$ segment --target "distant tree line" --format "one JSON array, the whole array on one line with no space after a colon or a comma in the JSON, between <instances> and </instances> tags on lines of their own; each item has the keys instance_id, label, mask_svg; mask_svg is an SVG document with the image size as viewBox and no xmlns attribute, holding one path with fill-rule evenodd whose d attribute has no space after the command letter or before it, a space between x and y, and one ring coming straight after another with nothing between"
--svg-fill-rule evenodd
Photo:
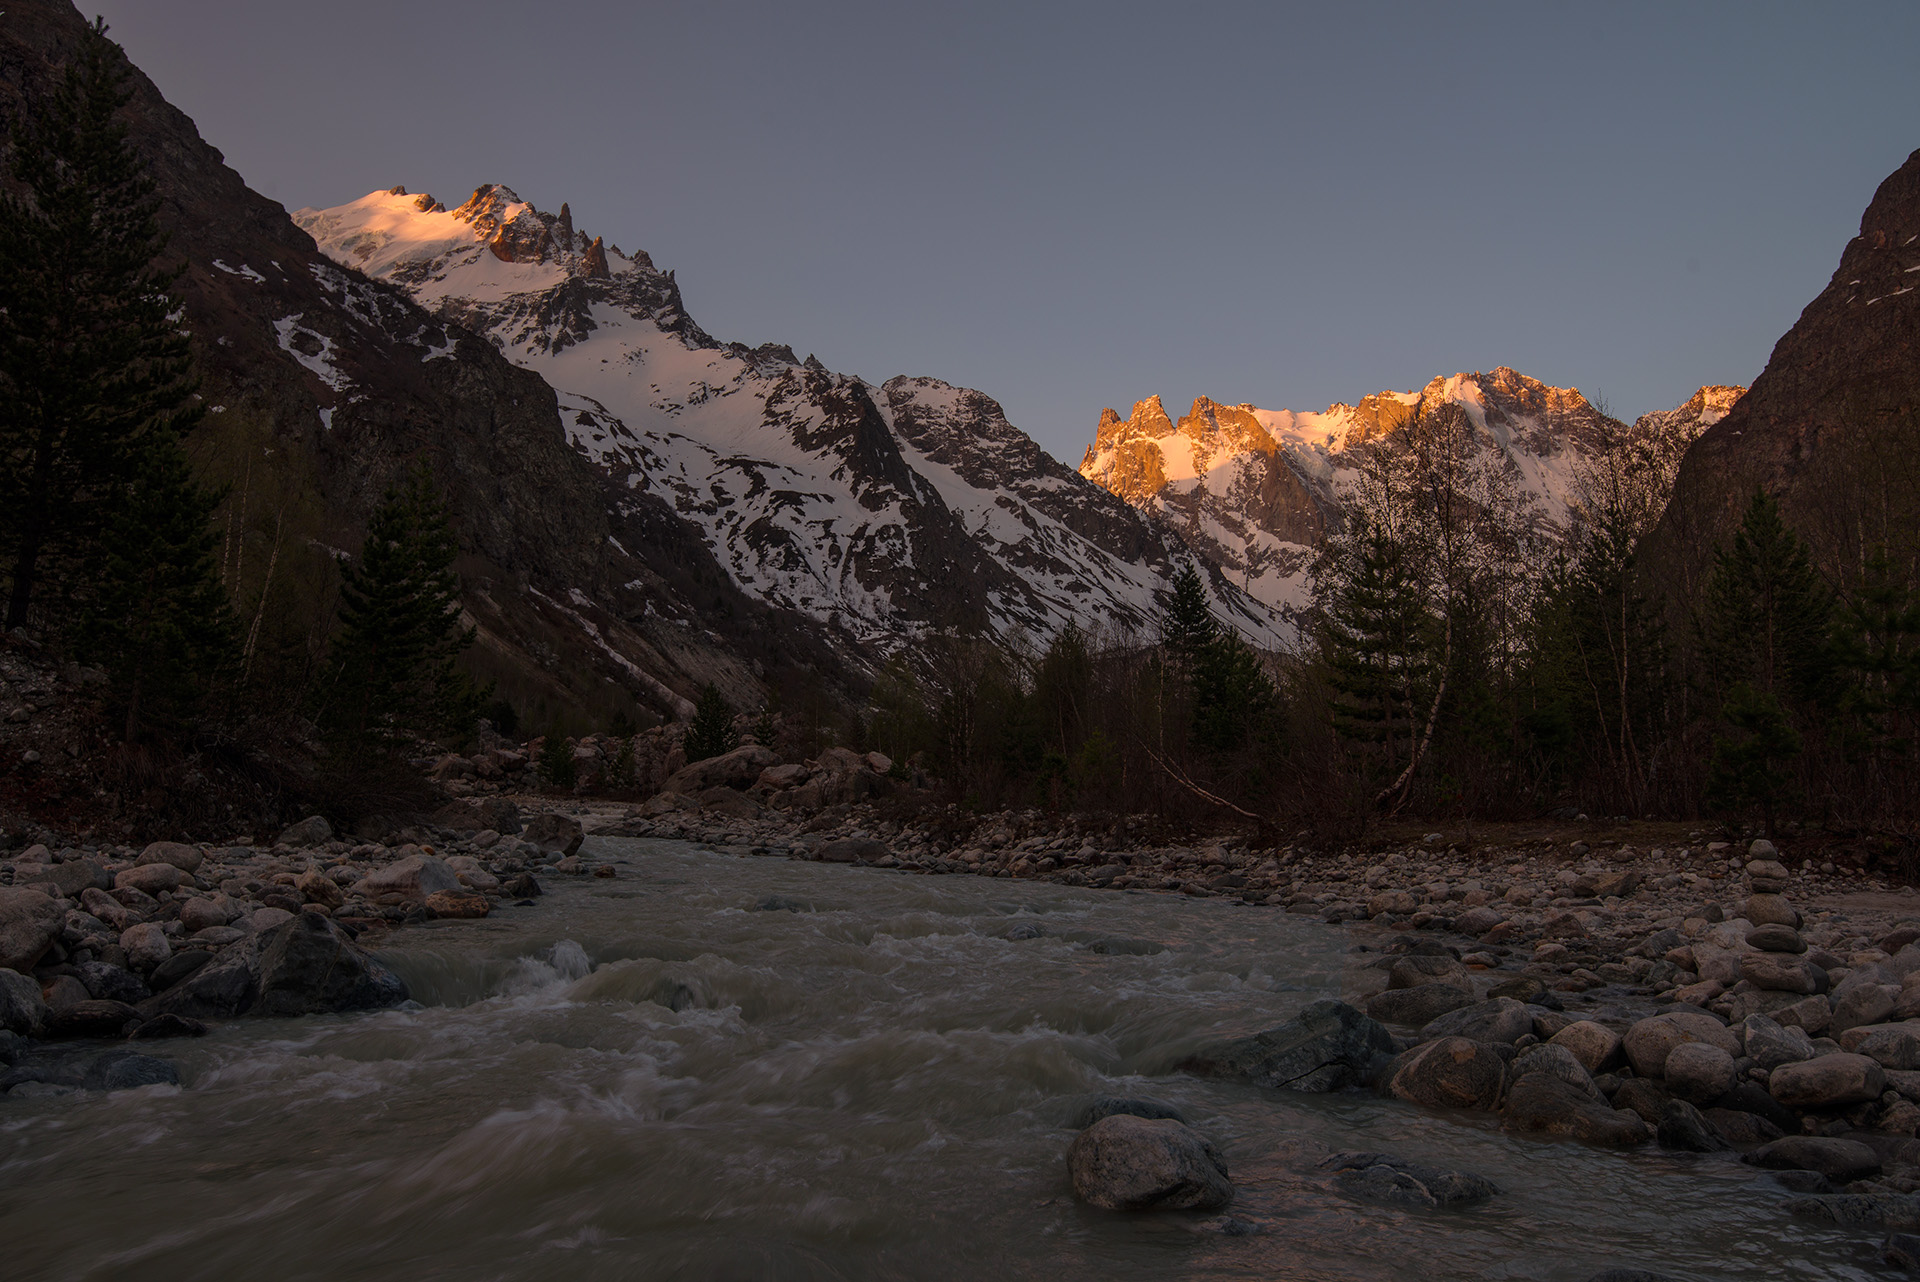
<instances>
[{"instance_id":1,"label":"distant tree line","mask_svg":"<svg viewBox=\"0 0 1920 1282\"><path fill-rule=\"evenodd\" d=\"M1297 646L1280 654L1258 654L1210 614L1202 578L1190 568L1176 579L1155 635L1091 638L1068 626L1038 652L957 637L935 637L876 684L866 734L883 751L920 755L962 801L1051 805L1315 824L1351 833L1384 816L1525 818L1565 809L1600 816L1712 817L1772 830L1787 821L1904 831L1920 812L1920 546L1864 546L1851 573L1826 574L1771 495L1757 491L1698 592L1685 593L1642 568L1641 544L1666 507L1683 442L1624 439L1603 448L1568 500L1571 528L1556 528L1476 438L1465 411L1449 405L1355 450L1360 473L1345 527L1321 549Z\"/></svg>"}]
</instances>

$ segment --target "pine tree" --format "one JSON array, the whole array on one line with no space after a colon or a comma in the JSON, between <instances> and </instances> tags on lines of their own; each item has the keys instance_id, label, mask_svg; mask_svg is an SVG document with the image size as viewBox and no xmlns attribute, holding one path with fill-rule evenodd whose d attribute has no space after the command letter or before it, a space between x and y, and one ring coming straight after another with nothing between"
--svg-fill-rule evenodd
<instances>
[{"instance_id":1,"label":"pine tree","mask_svg":"<svg viewBox=\"0 0 1920 1282\"><path fill-rule=\"evenodd\" d=\"M195 483L185 453L170 441L149 441L143 474L129 486L109 525L99 565L90 576L95 586L77 639L80 655L106 669L123 710L125 740L134 743L144 724L173 729L192 717L216 682L237 656L237 628L214 561L219 537L211 519L220 497Z\"/></svg>"},{"instance_id":2,"label":"pine tree","mask_svg":"<svg viewBox=\"0 0 1920 1282\"><path fill-rule=\"evenodd\" d=\"M577 769L572 746L556 727L546 735L536 763L536 770L541 780L549 787L561 791L572 791L577 781Z\"/></svg>"},{"instance_id":3,"label":"pine tree","mask_svg":"<svg viewBox=\"0 0 1920 1282\"><path fill-rule=\"evenodd\" d=\"M1871 551L1835 627L1835 660L1848 677L1842 703L1857 738L1873 751L1906 753L1913 748L1914 717L1920 713L1920 604L1908 580L1900 574L1883 547Z\"/></svg>"},{"instance_id":4,"label":"pine tree","mask_svg":"<svg viewBox=\"0 0 1920 1282\"><path fill-rule=\"evenodd\" d=\"M1720 713L1728 731L1716 739L1706 793L1711 804L1731 811L1757 804L1762 810L1766 836L1774 836L1777 807L1787 797L1792 781L1789 768L1803 747L1778 696L1743 682L1734 684Z\"/></svg>"},{"instance_id":5,"label":"pine tree","mask_svg":"<svg viewBox=\"0 0 1920 1282\"><path fill-rule=\"evenodd\" d=\"M1815 569L1808 544L1783 522L1777 502L1763 491L1756 493L1728 550L1719 551L1707 591L1707 609L1703 624L1703 656L1714 679L1724 690L1743 682L1784 701L1814 701L1831 692L1832 655L1828 633L1834 606L1833 594Z\"/></svg>"},{"instance_id":6,"label":"pine tree","mask_svg":"<svg viewBox=\"0 0 1920 1282\"><path fill-rule=\"evenodd\" d=\"M1213 616L1202 579L1193 565L1188 562L1175 577L1172 595L1160 619L1161 643L1178 665L1192 665L1219 634L1219 626Z\"/></svg>"},{"instance_id":7,"label":"pine tree","mask_svg":"<svg viewBox=\"0 0 1920 1282\"><path fill-rule=\"evenodd\" d=\"M1357 744L1377 745L1387 770L1398 769L1402 755L1411 755L1421 697L1434 672L1434 621L1423 602L1421 588L1399 542L1378 525L1362 525L1327 570L1322 589L1324 603L1320 642L1334 696L1332 713L1335 731L1341 738Z\"/></svg>"},{"instance_id":8,"label":"pine tree","mask_svg":"<svg viewBox=\"0 0 1920 1282\"><path fill-rule=\"evenodd\" d=\"M474 630L460 626L459 579L452 565L458 549L449 514L427 467L420 464L388 491L371 519L359 557L343 570L342 604L322 719L334 750L345 760L396 755L412 738L465 733L474 725L485 695L455 668L457 656L473 641Z\"/></svg>"},{"instance_id":9,"label":"pine tree","mask_svg":"<svg viewBox=\"0 0 1920 1282\"><path fill-rule=\"evenodd\" d=\"M737 746L737 738L733 729L733 710L716 686L709 682L702 690L696 704L695 713L684 736L682 746L689 763L722 755Z\"/></svg>"},{"instance_id":10,"label":"pine tree","mask_svg":"<svg viewBox=\"0 0 1920 1282\"><path fill-rule=\"evenodd\" d=\"M1194 740L1203 750L1223 754L1247 746L1258 728L1278 708L1279 696L1256 651L1231 629L1224 629L1200 654L1193 667Z\"/></svg>"},{"instance_id":11,"label":"pine tree","mask_svg":"<svg viewBox=\"0 0 1920 1282\"><path fill-rule=\"evenodd\" d=\"M9 576L5 626L23 626L35 601L81 599L87 590L76 574L86 564L98 564L99 539L127 486L142 467L145 438L180 439L196 420L188 341L171 316L177 305L167 292L180 271L154 265L166 242L158 228L155 184L131 147L120 113L131 98L128 61L99 21L87 30L58 88L15 123L8 166L18 191L0 197L0 569Z\"/></svg>"}]
</instances>

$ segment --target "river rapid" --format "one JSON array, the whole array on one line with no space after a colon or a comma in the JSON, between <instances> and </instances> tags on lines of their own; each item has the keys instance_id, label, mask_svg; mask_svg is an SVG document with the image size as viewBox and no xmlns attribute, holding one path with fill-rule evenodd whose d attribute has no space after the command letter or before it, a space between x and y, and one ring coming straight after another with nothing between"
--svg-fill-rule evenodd
<instances>
[{"instance_id":1,"label":"river rapid","mask_svg":"<svg viewBox=\"0 0 1920 1282\"><path fill-rule=\"evenodd\" d=\"M625 860L618 879L556 878L537 906L407 930L382 954L409 982L418 1005L373 1014L231 1022L201 1040L154 1045L178 1063L185 1086L0 1102L0 1274L9 1279L793 1279L1581 1279L1614 1264L1703 1279L1879 1277L1871 1238L1783 1218L1779 1185L1732 1160L1655 1152L1624 1155L1500 1133L1489 1115L1444 1115L1362 1094L1296 1095L1172 1074L1172 1065L1209 1038L1273 1026L1316 998L1339 995L1355 935L1273 910L1165 895L790 862L663 842L593 839L598 853ZM1174 1103L1224 1152L1238 1191L1230 1234L1218 1216L1114 1215L1077 1204L1064 1165L1075 1114L1095 1093L1146 1094ZM1491 1177L1503 1195L1470 1210L1414 1211L1349 1200L1314 1163L1339 1150L1371 1150Z\"/></svg>"}]
</instances>

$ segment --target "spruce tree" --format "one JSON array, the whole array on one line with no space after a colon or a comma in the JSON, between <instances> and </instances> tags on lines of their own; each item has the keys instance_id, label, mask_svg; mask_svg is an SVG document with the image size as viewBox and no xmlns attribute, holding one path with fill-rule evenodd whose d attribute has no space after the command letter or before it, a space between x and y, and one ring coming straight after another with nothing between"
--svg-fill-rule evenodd
<instances>
[{"instance_id":1,"label":"spruce tree","mask_svg":"<svg viewBox=\"0 0 1920 1282\"><path fill-rule=\"evenodd\" d=\"M1178 664L1191 666L1219 634L1219 626L1213 616L1202 579L1193 565L1188 562L1175 577L1172 595L1160 619L1161 643Z\"/></svg>"},{"instance_id":2,"label":"spruce tree","mask_svg":"<svg viewBox=\"0 0 1920 1282\"><path fill-rule=\"evenodd\" d=\"M155 184L131 146L121 112L131 98L129 64L99 21L88 28L57 89L14 122L8 165L16 190L0 197L0 572L8 575L5 626L22 626L36 601L81 599L87 592L77 573L96 556L109 517L142 465L145 438L179 439L196 419L188 340L171 316L177 305L168 292L179 270L155 265L166 241L158 229Z\"/></svg>"},{"instance_id":3,"label":"spruce tree","mask_svg":"<svg viewBox=\"0 0 1920 1282\"><path fill-rule=\"evenodd\" d=\"M215 563L219 537L211 519L220 497L195 483L185 453L169 439L147 441L143 474L127 486L109 524L97 568L89 575L94 587L78 637L79 654L106 669L122 711L126 742L136 741L143 724L173 729L190 719L237 655L237 629Z\"/></svg>"},{"instance_id":4,"label":"spruce tree","mask_svg":"<svg viewBox=\"0 0 1920 1282\"><path fill-rule=\"evenodd\" d=\"M689 763L725 754L737 746L737 737L733 729L733 710L715 684L708 683L702 690L696 704L695 713L683 738L682 747Z\"/></svg>"},{"instance_id":5,"label":"spruce tree","mask_svg":"<svg viewBox=\"0 0 1920 1282\"><path fill-rule=\"evenodd\" d=\"M536 770L541 780L549 787L559 791L572 791L577 781L577 769L572 746L556 727L546 735L536 765Z\"/></svg>"},{"instance_id":6,"label":"spruce tree","mask_svg":"<svg viewBox=\"0 0 1920 1282\"><path fill-rule=\"evenodd\" d=\"M333 646L322 721L334 751L344 760L395 755L413 738L463 734L475 724L484 695L455 668L457 656L473 641L474 630L460 626L459 580L453 564L458 548L448 511L425 464L410 469L373 512L359 557L343 569L339 626Z\"/></svg>"},{"instance_id":7,"label":"spruce tree","mask_svg":"<svg viewBox=\"0 0 1920 1282\"><path fill-rule=\"evenodd\" d=\"M1920 602L1906 577L1899 572L1883 547L1871 551L1835 627L1835 660L1847 677L1842 704L1855 740L1872 751L1906 753L1913 749L1914 718L1920 711Z\"/></svg>"},{"instance_id":8,"label":"spruce tree","mask_svg":"<svg viewBox=\"0 0 1920 1282\"><path fill-rule=\"evenodd\" d=\"M1718 552L1708 588L1702 640L1704 655L1713 678L1724 690L1743 682L1783 700L1817 700L1830 691L1832 656L1828 633L1834 607L1834 596L1814 566L1809 546L1782 519L1777 502L1763 491L1756 493L1729 548Z\"/></svg>"},{"instance_id":9,"label":"spruce tree","mask_svg":"<svg viewBox=\"0 0 1920 1282\"><path fill-rule=\"evenodd\" d=\"M1432 676L1434 621L1425 606L1419 583L1399 542L1378 525L1365 525L1356 531L1327 578L1320 642L1334 696L1331 715L1337 735L1352 743L1377 746L1388 770L1398 768L1403 738L1410 755L1420 695Z\"/></svg>"}]
</instances>

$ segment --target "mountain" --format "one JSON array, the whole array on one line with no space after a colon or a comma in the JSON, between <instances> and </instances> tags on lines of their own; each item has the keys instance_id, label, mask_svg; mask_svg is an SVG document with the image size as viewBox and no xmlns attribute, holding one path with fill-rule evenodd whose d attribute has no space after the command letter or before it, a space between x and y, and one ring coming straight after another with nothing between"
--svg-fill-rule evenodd
<instances>
[{"instance_id":1,"label":"mountain","mask_svg":"<svg viewBox=\"0 0 1920 1282\"><path fill-rule=\"evenodd\" d=\"M571 446L634 499L652 498L698 529L735 586L763 603L829 624L880 654L932 629L963 628L1005 635L1047 636L1069 622L1096 629L1148 630L1168 578L1190 552L1153 521L1046 455L985 395L926 378L894 378L878 386L798 357L786 346L721 343L687 315L673 272L576 228L569 205L545 213L504 186L484 185L454 207L397 186L330 209L300 209L293 218L336 263L400 287L436 316L487 338L508 360L554 388ZM1274 614L1223 581L1215 581L1219 602L1251 640L1275 645L1285 633Z\"/></svg>"},{"instance_id":2,"label":"mountain","mask_svg":"<svg viewBox=\"0 0 1920 1282\"><path fill-rule=\"evenodd\" d=\"M643 718L678 715L707 680L750 707L771 687L845 692L859 685L867 660L828 628L740 593L707 548L703 527L684 519L661 497L615 486L572 446L553 389L462 326L323 254L278 204L252 191L145 76L135 72L125 120L159 187L160 219L184 273L176 286L210 414L189 445L208 477L231 484L222 566L250 627L249 655L278 648L292 677L310 671L337 557L359 545L369 512L389 482L414 460L428 460L448 494L458 528L466 608L479 636L471 659L539 728L562 716L577 724L628 709ZM9 0L0 28L0 113L8 122L50 91L85 28L79 12L61 0Z\"/></svg>"},{"instance_id":3,"label":"mountain","mask_svg":"<svg viewBox=\"0 0 1920 1282\"><path fill-rule=\"evenodd\" d=\"M1581 474L1605 450L1627 444L1669 462L1741 396L1739 387L1705 387L1675 410L1641 416L1631 427L1601 413L1576 390L1552 387L1503 367L1490 372L1436 378L1418 392L1381 392L1319 412L1274 411L1198 398L1189 413L1174 422L1157 396L1136 403L1127 419L1106 408L1080 466L1081 474L1168 525L1251 596L1284 614L1301 609L1309 598L1308 570L1319 543L1343 527L1346 506L1360 477L1361 448L1446 405L1459 406L1474 431L1478 460L1507 477L1540 532L1563 531L1577 502Z\"/></svg>"},{"instance_id":4,"label":"mountain","mask_svg":"<svg viewBox=\"0 0 1920 1282\"><path fill-rule=\"evenodd\" d=\"M1679 599L1692 600L1711 565L1713 547L1725 542L1755 491L1763 487L1778 496L1785 517L1811 539L1820 562L1838 578L1853 574L1870 548L1884 544L1909 566L1920 551L1920 275L1920 150L1878 186L1830 281L1777 344L1751 390L1685 452L1666 513L1647 541L1646 560L1668 577Z\"/></svg>"}]
</instances>

